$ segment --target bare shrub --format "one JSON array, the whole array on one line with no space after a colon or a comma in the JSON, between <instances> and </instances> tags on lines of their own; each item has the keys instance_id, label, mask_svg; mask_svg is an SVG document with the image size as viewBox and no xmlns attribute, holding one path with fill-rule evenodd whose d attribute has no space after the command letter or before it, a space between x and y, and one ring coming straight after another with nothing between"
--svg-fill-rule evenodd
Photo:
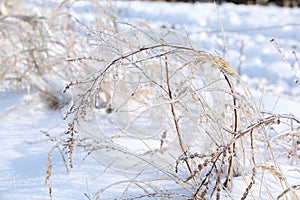
<instances>
[{"instance_id":1,"label":"bare shrub","mask_svg":"<svg viewBox=\"0 0 300 200\"><path fill-rule=\"evenodd\" d=\"M132 30L112 37L101 44L87 57L76 57L68 60L75 62L82 62L89 66L91 73L84 79L74 81L65 86L65 91L72 87L76 88L78 97L71 106L66 116L71 115L72 119L66 133L69 137L66 146L70 155L70 165L75 145L79 145L106 167L122 173L128 178L127 187L125 182L123 196L133 197L130 188L138 185L142 193L150 197L153 193L162 195L167 191L174 195L181 195L197 199L210 198L214 197L219 199L224 192L231 188L232 181L234 177L242 176L248 180L242 199L246 199L255 182L257 170L269 170L267 163L271 163L277 174L278 180L284 191L288 185L282 173L265 127L278 122L278 118L274 115L263 117L256 107L250 93L244 83L236 89L234 84L239 78L226 61L219 57L212 55L190 41L187 37L166 29L134 28ZM103 195L106 190L117 185L121 186L124 182L120 181L99 190L95 197ZM170 187L163 191L159 191L153 186L160 181ZM256 156L261 155L263 151L267 151L268 156L261 159ZM155 180L149 180L149 174L155 174Z\"/></svg>"},{"instance_id":2,"label":"bare shrub","mask_svg":"<svg viewBox=\"0 0 300 200\"><path fill-rule=\"evenodd\" d=\"M22 14L7 14L0 17L0 25L1 29L0 42L2 48L0 52L1 58L0 83L3 89L8 90L27 90L27 92L38 90L44 100L50 108L60 108L71 101L70 96L61 93L61 88L66 84L68 80L80 77L79 71L79 66L69 64L66 60L67 57L74 56L78 54L82 55L85 50L87 50L86 37L79 33L75 32L75 25L64 27L60 22L61 20L65 22L69 20L69 24L76 24L74 19L67 18L66 14L62 14L58 10L54 12L44 11L44 16L32 13L25 8L23 8Z\"/></svg>"},{"instance_id":3,"label":"bare shrub","mask_svg":"<svg viewBox=\"0 0 300 200\"><path fill-rule=\"evenodd\" d=\"M33 88L42 92L43 96L47 96L51 106L52 99L58 102L53 107L60 107L59 103L68 102L58 91L60 86L68 76L63 73L69 73L70 71L63 70L64 60L65 56L63 50L65 47L62 40L53 35L49 30L45 17L22 15L5 15L0 20L0 24L2 28L0 42L3 48L0 53L2 61L1 75L1 83L4 88L9 89L22 90L27 89L28 92Z\"/></svg>"}]
</instances>

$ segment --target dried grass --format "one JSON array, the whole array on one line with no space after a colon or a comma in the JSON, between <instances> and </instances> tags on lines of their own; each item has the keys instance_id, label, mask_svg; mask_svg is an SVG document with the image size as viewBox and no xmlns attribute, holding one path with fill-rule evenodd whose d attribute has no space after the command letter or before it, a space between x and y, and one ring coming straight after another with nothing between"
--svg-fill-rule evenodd
<instances>
[{"instance_id":1,"label":"dried grass","mask_svg":"<svg viewBox=\"0 0 300 200\"><path fill-rule=\"evenodd\" d=\"M120 198L167 198L222 199L222 195L230 190L235 177L249 175L245 180L247 184L240 199L246 199L257 184L269 191L268 184L258 183L256 178L258 172L269 173L275 177L282 189L278 197L295 198L295 190L299 190L299 185L289 185L274 152L282 149L282 143L289 148L285 154L298 162L299 142L299 119L293 115L262 113L256 105L246 84L223 58L211 54L193 43L187 36L165 29L154 29L129 25L129 31L121 33L114 9L110 1L106 1L106 7L94 0L89 1L100 13L96 31L71 15L72 8L78 1L64 0L58 6L55 12L49 17L21 14L17 15L9 14L0 17L0 26L2 31L0 42L4 48L0 51L2 66L0 73L0 83L5 88L30 91L36 88L49 107L57 109L71 103L64 117L69 124L64 137L49 151L45 181L52 200L52 187L50 181L52 174L52 153L57 149L62 156L67 170L73 167L73 157L77 147L87 150L87 155L92 155L108 169L116 170L124 174L125 181L120 180L101 189L91 198L98 199L105 192L117 186L125 188ZM73 21L90 32L87 37L77 34L74 30ZM271 127L284 126L289 130L270 137ZM87 56L87 41L97 41L97 48ZM72 102L70 97L57 92L65 84L64 93L72 90L74 98ZM155 185L158 183L170 187L160 191ZM68 21L67 26L60 24L62 18ZM132 187L140 192L133 195ZM150 180L148 174L156 174ZM280 49L275 40L276 49ZM299 67L297 55L295 59Z\"/></svg>"},{"instance_id":2,"label":"dried grass","mask_svg":"<svg viewBox=\"0 0 300 200\"><path fill-rule=\"evenodd\" d=\"M69 113L73 115L74 124L69 128L78 130L79 137L87 138L80 144L109 168L121 170L125 173L137 173L141 179L149 169L156 171L188 193L195 199L215 198L220 199L223 191L230 189L234 177L250 172L251 176L244 193L241 198L246 199L255 182L256 172L258 168L269 172L278 178L280 184L285 188L286 180L279 167L268 137L263 137L266 133L265 127L279 123L280 118L290 118L286 115L261 117L252 101L251 95L245 85L244 91L236 92L234 82L241 81L236 73L226 61L192 45L190 41L183 36L168 30L155 30L147 28L134 30L111 38L101 45L93 52L91 57L81 57L69 59L70 61L85 62L92 66L97 66L97 69L84 79L74 81L66 86L66 90L73 86L81 88L78 101L70 108ZM149 138L158 141L157 149L147 145L147 151L140 154L116 141L129 140L142 140L146 144ZM147 131L138 127L138 122L146 118L147 113L151 115L152 108L152 114L159 111L159 116L152 115L151 119L159 117L167 122L157 133L150 125ZM116 134L105 132L97 113L102 109L107 109L108 104L110 109L109 115L114 116L114 122L117 127ZM269 167L259 162L255 155L260 154L254 143L262 143L269 147L269 153L273 156L274 168ZM143 185L141 189L149 195L148 186ZM204 84L197 85L193 79L202 80ZM128 167L124 162L124 158L131 161ZM175 138L174 143L169 141L170 136ZM135 162L143 163L138 168ZM116 158L111 161L105 157ZM164 157L155 157L163 153ZM130 184L124 192L130 190ZM98 52L105 52L104 56ZM120 117L125 113L125 118ZM172 155L169 159L167 154ZM193 135L193 131L198 134ZM115 167L120 163L120 167Z\"/></svg>"}]
</instances>

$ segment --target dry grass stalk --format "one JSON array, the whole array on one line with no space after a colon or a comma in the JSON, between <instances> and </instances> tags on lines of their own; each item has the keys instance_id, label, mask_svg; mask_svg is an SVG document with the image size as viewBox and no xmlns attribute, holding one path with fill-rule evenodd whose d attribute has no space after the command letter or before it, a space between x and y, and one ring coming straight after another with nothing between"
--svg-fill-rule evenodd
<instances>
[{"instance_id":1,"label":"dry grass stalk","mask_svg":"<svg viewBox=\"0 0 300 200\"><path fill-rule=\"evenodd\" d=\"M54 146L48 153L47 164L47 169L45 179L45 184L47 185L49 193L50 200L52 200L52 187L50 181L50 180L52 173L52 155L55 148Z\"/></svg>"},{"instance_id":2,"label":"dry grass stalk","mask_svg":"<svg viewBox=\"0 0 300 200\"><path fill-rule=\"evenodd\" d=\"M273 140L279 140L283 139L287 137L289 137L293 138L298 137L300 136L300 133L298 132L290 133L292 132L286 132L288 133L284 133L277 136L272 139Z\"/></svg>"},{"instance_id":3,"label":"dry grass stalk","mask_svg":"<svg viewBox=\"0 0 300 200\"><path fill-rule=\"evenodd\" d=\"M100 13L95 13L96 16L99 16L97 20L97 27L99 30L103 30L108 31L114 33L118 33L118 25L115 10L110 0L105 0L105 6L101 5L99 1L95 0L88 0L97 10ZM60 10L65 7L69 9L70 9L79 1L69 0L63 0L58 6L55 13L54 17L61 14Z\"/></svg>"},{"instance_id":4,"label":"dry grass stalk","mask_svg":"<svg viewBox=\"0 0 300 200\"><path fill-rule=\"evenodd\" d=\"M277 198L277 200L281 199L282 198L288 193L293 191L300 190L300 185L293 185L287 189L280 194Z\"/></svg>"},{"instance_id":5,"label":"dry grass stalk","mask_svg":"<svg viewBox=\"0 0 300 200\"><path fill-rule=\"evenodd\" d=\"M223 59L219 57L212 56L211 63L213 67L217 67L221 69L221 71L232 76L236 76L237 74L232 68L228 62L227 62Z\"/></svg>"},{"instance_id":6,"label":"dry grass stalk","mask_svg":"<svg viewBox=\"0 0 300 200\"><path fill-rule=\"evenodd\" d=\"M284 62L286 62L289 66L290 64L291 69L291 73L292 73L294 77L294 81L297 85L299 83L299 79L298 75L299 76L297 72L299 72L300 68L300 64L296 53L295 51L292 51L292 53L294 56L296 63L297 66L295 67L294 68L290 62L289 62L285 52L284 51L284 50L279 44L276 39L273 38L269 41L272 43L273 43L275 48L278 52L282 58Z\"/></svg>"},{"instance_id":7,"label":"dry grass stalk","mask_svg":"<svg viewBox=\"0 0 300 200\"><path fill-rule=\"evenodd\" d=\"M259 168L263 170L268 171L275 177L279 179L283 180L285 179L284 175L280 172L279 172L272 166L256 165L256 168Z\"/></svg>"},{"instance_id":8,"label":"dry grass stalk","mask_svg":"<svg viewBox=\"0 0 300 200\"><path fill-rule=\"evenodd\" d=\"M291 52L293 53L297 66L295 70L294 68L293 74L295 78L295 83L299 83L298 84L300 83L300 79L299 75L295 74L298 72L300 72L300 63L297 55L295 51Z\"/></svg>"},{"instance_id":9,"label":"dry grass stalk","mask_svg":"<svg viewBox=\"0 0 300 200\"><path fill-rule=\"evenodd\" d=\"M69 172L69 168L67 162L65 158L65 156L64 152L60 149L61 143L60 139L56 138L57 137L53 137L48 133L46 133L46 136L49 137L50 141L55 142L57 143L50 149L48 153L47 162L46 166L47 166L45 178L45 184L47 185L49 193L49 196L50 200L54 199L53 198L53 192L51 183L50 178L51 180L53 166L52 161L52 157L55 150L59 150L58 151L60 154L64 164L66 171Z\"/></svg>"}]
</instances>

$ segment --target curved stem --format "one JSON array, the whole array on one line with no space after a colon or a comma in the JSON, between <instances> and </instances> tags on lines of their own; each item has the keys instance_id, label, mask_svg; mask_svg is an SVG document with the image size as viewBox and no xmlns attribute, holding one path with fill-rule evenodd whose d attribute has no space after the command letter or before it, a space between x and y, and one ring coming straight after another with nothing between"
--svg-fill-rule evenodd
<instances>
[{"instance_id":1,"label":"curved stem","mask_svg":"<svg viewBox=\"0 0 300 200\"><path fill-rule=\"evenodd\" d=\"M234 88L232 84L227 75L223 72L225 79L228 84L229 87L232 94L233 100L233 127L234 137L236 136L238 123L237 105L236 96L235 98L234 92ZM228 168L227 177L224 183L223 182L224 187L228 187L229 181L230 183L230 179L233 169L233 158L235 150L235 141L232 145L232 153L230 157L232 159L230 159Z\"/></svg>"}]
</instances>

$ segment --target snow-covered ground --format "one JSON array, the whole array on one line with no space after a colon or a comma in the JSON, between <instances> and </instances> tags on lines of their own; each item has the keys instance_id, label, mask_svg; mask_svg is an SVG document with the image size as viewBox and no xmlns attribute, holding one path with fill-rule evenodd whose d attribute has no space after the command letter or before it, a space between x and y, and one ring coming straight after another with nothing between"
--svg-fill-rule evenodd
<instances>
[{"instance_id":1,"label":"snow-covered ground","mask_svg":"<svg viewBox=\"0 0 300 200\"><path fill-rule=\"evenodd\" d=\"M226 4L217 7L211 3L200 4L127 1L112 1L118 16L118 21L133 24L141 24L145 22L152 27L162 27L171 28L188 35L196 43L215 55L219 54L226 57L223 40L224 33L225 35L229 52L230 62L233 68L241 73L242 78L249 87L258 103L262 100L263 110L276 113L291 114L300 117L300 84L295 83L295 79L300 78L300 67L294 55L300 55L300 8L282 8L271 5L267 7ZM67 129L67 123L62 119L66 108L57 111L49 110L39 97L37 93L33 92L29 94L20 92L1 91L0 96L0 199L6 200L23 199L49 199L48 189L45 183L45 178L48 153L56 143L54 138L49 142L49 136L59 137ZM86 153L77 151L74 156L74 168L67 172L59 151L54 151L53 158L53 170L51 179L53 199L87 199L104 186L123 180L123 175L101 165L90 157L85 158ZM284 170L291 184L300 184L300 165L299 161L291 165L284 163ZM81 20L86 20L92 10L84 3L78 5L75 15ZM243 192L236 188L231 195L234 200L241 197ZM253 195L258 199L269 199L268 195L258 194L260 189L256 187L257 195ZM117 187L113 190L118 196L122 196L122 192ZM224 29L223 35L221 28L220 21ZM273 197L280 195L279 190ZM276 191L276 184L272 190ZM267 177L271 181L273 177ZM237 179L237 183L243 182Z\"/></svg>"}]
</instances>

